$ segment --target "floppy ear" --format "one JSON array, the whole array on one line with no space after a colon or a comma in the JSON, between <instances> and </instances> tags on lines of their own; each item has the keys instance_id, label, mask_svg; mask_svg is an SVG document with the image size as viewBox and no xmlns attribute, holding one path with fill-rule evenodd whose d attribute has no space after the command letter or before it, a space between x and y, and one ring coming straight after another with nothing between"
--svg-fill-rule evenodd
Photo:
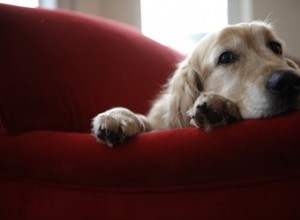
<instances>
[{"instance_id":1,"label":"floppy ear","mask_svg":"<svg viewBox=\"0 0 300 220\"><path fill-rule=\"evenodd\" d=\"M170 80L167 86L167 93L170 94L170 106L168 114L170 118L169 117L170 122L178 123L183 126L189 126L189 121L187 115L187 111L191 108L198 97L200 93L203 89L202 82L200 78L200 74L195 71L189 64L186 60L182 63L181 63L173 76Z\"/></svg>"},{"instance_id":2,"label":"floppy ear","mask_svg":"<svg viewBox=\"0 0 300 220\"><path fill-rule=\"evenodd\" d=\"M290 67L296 70L296 71L300 71L299 65L291 59L287 58L285 58L285 60L289 67Z\"/></svg>"}]
</instances>

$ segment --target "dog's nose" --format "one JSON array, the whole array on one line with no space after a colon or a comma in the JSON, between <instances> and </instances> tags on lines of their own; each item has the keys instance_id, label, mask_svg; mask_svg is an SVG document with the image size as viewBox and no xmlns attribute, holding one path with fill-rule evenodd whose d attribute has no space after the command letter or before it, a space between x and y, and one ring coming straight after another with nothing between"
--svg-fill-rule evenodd
<instances>
[{"instance_id":1,"label":"dog's nose","mask_svg":"<svg viewBox=\"0 0 300 220\"><path fill-rule=\"evenodd\" d=\"M300 77L293 72L291 71L277 71L279 72L274 72L271 76L266 85L266 89L272 94L282 98L286 98L289 99L294 98L299 95L300 91Z\"/></svg>"}]
</instances>

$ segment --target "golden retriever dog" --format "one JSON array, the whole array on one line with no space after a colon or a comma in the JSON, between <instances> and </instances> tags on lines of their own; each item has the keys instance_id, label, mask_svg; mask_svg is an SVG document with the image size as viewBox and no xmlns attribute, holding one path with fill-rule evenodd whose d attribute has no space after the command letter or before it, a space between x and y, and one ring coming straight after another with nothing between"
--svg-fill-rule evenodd
<instances>
[{"instance_id":1,"label":"golden retriever dog","mask_svg":"<svg viewBox=\"0 0 300 220\"><path fill-rule=\"evenodd\" d=\"M164 89L154 103L147 116L135 113L125 108L114 108L99 114L92 120L92 132L98 140L109 146L124 142L127 138L142 132L160 129L182 128L192 126L198 127L208 131L227 124L244 119L253 119L270 117L290 111L299 109L300 73L297 65L291 60L285 57L283 43L275 34L271 25L263 22L253 22L228 26L218 32L212 33L203 38L189 56L183 61L164 87Z\"/></svg>"}]
</instances>

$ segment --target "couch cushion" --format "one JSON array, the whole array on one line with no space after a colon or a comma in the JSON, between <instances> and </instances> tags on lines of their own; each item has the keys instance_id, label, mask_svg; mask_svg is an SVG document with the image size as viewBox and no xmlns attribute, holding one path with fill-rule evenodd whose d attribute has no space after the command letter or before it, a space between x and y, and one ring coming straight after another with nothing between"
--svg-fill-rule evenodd
<instances>
[{"instance_id":1,"label":"couch cushion","mask_svg":"<svg viewBox=\"0 0 300 220\"><path fill-rule=\"evenodd\" d=\"M168 189L175 187L193 188L193 186L208 188L221 187L234 187L238 185L257 184L295 177L299 179L300 157L299 137L300 123L293 123L300 120L300 113L298 112L270 119L254 120L247 120L218 129L210 133L206 133L196 128L176 129L142 133L131 139L123 145L115 148L106 147L96 141L91 135L56 131L35 131L17 135L0 135L0 175L6 175L11 178L16 177L24 178L29 180L66 185L72 185L138 189L153 188L164 188Z\"/></svg>"},{"instance_id":2,"label":"couch cushion","mask_svg":"<svg viewBox=\"0 0 300 220\"><path fill-rule=\"evenodd\" d=\"M90 120L94 115L111 107L120 106L128 107L137 112L146 113L152 100L162 84L166 81L167 76L175 69L176 63L182 59L182 55L158 44L143 36L136 30L130 27L104 19L63 11L54 11L39 9L31 9L0 5L0 23L2 30L0 37L1 48L0 53L1 66L0 73L0 113L2 132L14 133L40 129L70 131L87 131L90 127Z\"/></svg>"}]
</instances>

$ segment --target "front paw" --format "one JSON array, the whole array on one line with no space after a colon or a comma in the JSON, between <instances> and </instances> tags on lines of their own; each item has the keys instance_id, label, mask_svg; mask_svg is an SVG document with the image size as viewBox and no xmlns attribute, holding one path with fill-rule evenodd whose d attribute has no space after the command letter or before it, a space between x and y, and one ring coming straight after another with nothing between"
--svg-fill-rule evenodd
<instances>
[{"instance_id":1,"label":"front paw","mask_svg":"<svg viewBox=\"0 0 300 220\"><path fill-rule=\"evenodd\" d=\"M133 136L145 130L145 127L142 120L135 114L129 110L124 108L115 108L99 114L92 120L92 133L97 139L99 141L111 147L114 145L122 143L129 137Z\"/></svg>"},{"instance_id":2,"label":"front paw","mask_svg":"<svg viewBox=\"0 0 300 220\"><path fill-rule=\"evenodd\" d=\"M190 123L195 126L203 129L208 132L218 127L224 126L239 120L241 120L241 116L239 112L238 107L230 100L219 95L211 93L204 93L199 96L194 105L188 112L188 114L191 118Z\"/></svg>"}]
</instances>

